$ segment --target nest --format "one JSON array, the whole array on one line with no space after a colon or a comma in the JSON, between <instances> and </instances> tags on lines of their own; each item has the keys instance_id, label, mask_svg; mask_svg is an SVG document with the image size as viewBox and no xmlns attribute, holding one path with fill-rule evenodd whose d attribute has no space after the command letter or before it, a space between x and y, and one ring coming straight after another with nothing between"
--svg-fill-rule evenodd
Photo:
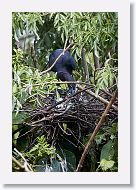
<instances>
[{"instance_id":1,"label":"nest","mask_svg":"<svg viewBox=\"0 0 136 190\"><path fill-rule=\"evenodd\" d=\"M111 95L103 92L100 96L106 101L104 102L98 98L91 95L85 90L79 90L73 95L69 96L65 96L61 99L57 101L53 94L49 94L45 99L41 99L41 106L36 109L29 112L29 117L25 124L28 128L28 131L23 135L29 135L31 138L30 145L28 149L32 147L35 143L37 136L45 135L46 139L50 144L55 145L63 141L67 141L73 145L73 146L77 147L78 144L82 145L82 137L89 134L93 132L94 129L106 107L106 103L105 102L110 100ZM110 111L107 117L108 117L107 122L113 122L118 119L118 115L117 110L113 107ZM117 102L114 103L117 104Z\"/></svg>"}]
</instances>

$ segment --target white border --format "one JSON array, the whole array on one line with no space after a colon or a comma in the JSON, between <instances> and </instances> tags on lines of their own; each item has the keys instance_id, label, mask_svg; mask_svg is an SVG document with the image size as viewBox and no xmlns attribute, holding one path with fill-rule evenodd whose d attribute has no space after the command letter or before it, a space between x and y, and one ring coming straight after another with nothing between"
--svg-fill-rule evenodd
<instances>
[{"instance_id":1,"label":"white border","mask_svg":"<svg viewBox=\"0 0 136 190\"><path fill-rule=\"evenodd\" d=\"M0 138L0 149L1 157L0 155L1 174L0 181L5 184L129 184L130 182L130 51L130 38L129 40L130 32L130 23L129 19L130 15L130 6L127 0L120 1L110 0L75 0L61 1L49 0L51 1L40 0L36 1L32 0L26 0L20 1L16 0L12 1L8 1L4 0L0 8L0 15L1 13L0 21L1 25L0 34L0 43L1 41L0 50L1 57L0 62L1 62L0 75L0 119L1 117L0 123L1 127ZM12 90L11 70L12 62L11 58L12 52L12 42L11 37L12 33L11 29L12 23L11 13L20 11L25 12L27 11L32 12L36 11L41 12L41 11L46 12L72 11L74 12L78 11L99 12L106 12L110 11L114 12L118 12L119 24L119 93L119 171L110 173L106 172L93 173L89 172L83 173L78 172L70 173L72 172L64 173L23 173L11 172L11 146L12 142L11 131L12 122L11 117L11 112L12 108L11 104Z\"/></svg>"}]
</instances>

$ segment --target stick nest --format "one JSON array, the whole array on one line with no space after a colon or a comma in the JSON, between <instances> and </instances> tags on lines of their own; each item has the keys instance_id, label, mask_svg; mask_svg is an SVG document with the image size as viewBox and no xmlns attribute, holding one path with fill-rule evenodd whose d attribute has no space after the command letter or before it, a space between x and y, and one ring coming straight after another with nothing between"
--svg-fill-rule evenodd
<instances>
[{"instance_id":1,"label":"stick nest","mask_svg":"<svg viewBox=\"0 0 136 190\"><path fill-rule=\"evenodd\" d=\"M25 123L28 127L28 131L22 136L27 135L31 136L33 140L31 140L30 147L34 144L37 136L45 135L46 138L49 143L54 144L61 141L66 140L70 142L76 147L79 142L81 145L82 138L83 136L93 132L93 131L101 116L105 109L106 105L95 97L87 94L86 91L78 91L72 96L65 96L60 100L56 100L54 95L50 94L45 98L41 100L41 105L37 109L29 111L29 117ZM118 115L117 110L112 108L109 113L107 117L107 121L112 123L118 119ZM107 100L110 100L110 96L102 92L101 96ZM117 101L115 104L117 105Z\"/></svg>"}]
</instances>

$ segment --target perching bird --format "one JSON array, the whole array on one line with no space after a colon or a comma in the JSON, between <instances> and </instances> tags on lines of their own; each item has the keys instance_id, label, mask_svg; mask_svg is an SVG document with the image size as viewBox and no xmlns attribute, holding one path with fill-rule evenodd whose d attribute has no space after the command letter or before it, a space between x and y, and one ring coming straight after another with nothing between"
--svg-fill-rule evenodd
<instances>
[{"instance_id":1,"label":"perching bird","mask_svg":"<svg viewBox=\"0 0 136 190\"><path fill-rule=\"evenodd\" d=\"M74 81L72 74L72 71L75 70L76 66L76 63L73 57L71 56L69 51L66 51L59 59L51 70L54 72L57 72L57 78L61 80L62 81ZM63 49L56 49L49 57L49 66L51 66L62 52L63 52ZM75 84L68 84L69 88L69 93L72 94L75 92Z\"/></svg>"}]
</instances>

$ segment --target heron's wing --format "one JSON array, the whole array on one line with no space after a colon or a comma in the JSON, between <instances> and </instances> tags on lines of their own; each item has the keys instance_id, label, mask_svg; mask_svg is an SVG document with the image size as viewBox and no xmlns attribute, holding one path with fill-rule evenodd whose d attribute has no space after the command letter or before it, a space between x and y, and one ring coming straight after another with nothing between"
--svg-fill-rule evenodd
<instances>
[{"instance_id":1,"label":"heron's wing","mask_svg":"<svg viewBox=\"0 0 136 190\"><path fill-rule=\"evenodd\" d=\"M59 71L61 72L57 72L57 75L60 80L65 81L74 81L73 77L71 76L73 75L69 75L71 74L67 71Z\"/></svg>"},{"instance_id":2,"label":"heron's wing","mask_svg":"<svg viewBox=\"0 0 136 190\"><path fill-rule=\"evenodd\" d=\"M62 60L63 64L70 73L73 71L71 70L75 70L76 66L76 63L74 59L70 54L71 53L67 54L64 54L64 57L63 55Z\"/></svg>"}]
</instances>

